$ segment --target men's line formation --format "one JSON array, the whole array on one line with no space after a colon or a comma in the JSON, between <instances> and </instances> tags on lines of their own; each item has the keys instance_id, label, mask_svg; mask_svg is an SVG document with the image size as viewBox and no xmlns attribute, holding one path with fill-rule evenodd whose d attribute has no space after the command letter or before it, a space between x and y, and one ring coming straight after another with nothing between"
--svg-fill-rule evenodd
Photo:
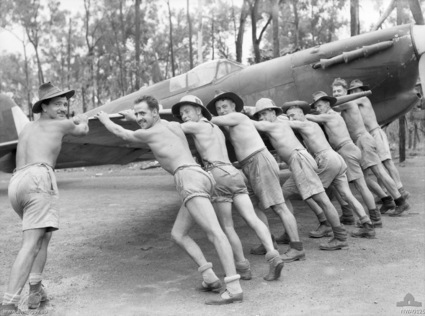
<instances>
[{"instance_id":1,"label":"men's line formation","mask_svg":"<svg viewBox=\"0 0 425 316\"><path fill-rule=\"evenodd\" d=\"M205 302L210 305L220 305L244 301L240 280L250 280L252 276L250 263L243 251L242 243L235 230L232 217L232 208L236 209L262 243L250 250L251 254L264 255L269 268L263 280L274 281L279 279L285 262L305 260L306 256L293 212L292 199L297 198L304 200L318 218L318 228L308 233L311 238L331 237L319 245L320 249L329 251L348 248L347 231L344 225L355 225L350 235L356 238L376 238L376 228L382 227L381 213L396 217L411 209L407 201L409 194L402 185L398 171L392 160L387 138L378 123L370 100L366 96L336 106L337 97L370 89L358 79L352 81L349 87L344 79L336 78L332 84L333 97L321 91L313 92L313 103L295 100L277 106L271 99L263 98L257 100L252 118L245 114L243 100L234 92L219 92L205 107L198 97L188 94L172 107L172 113L181 123L161 120L158 100L151 96L141 96L134 101L134 109L121 112L125 119L137 122L141 128L135 131L127 130L111 121L106 113L100 111L96 116L110 132L128 142L147 144L163 168L174 176L175 185L182 203L171 232L172 238L194 261L202 278L198 291L217 293L216 297ZM47 256L47 248L53 231L58 229L57 188L53 170L64 135L84 136L88 131L87 117L82 115L67 120L65 113L68 100L74 95L74 90L63 91L49 83L39 87L39 100L33 107L33 113L41 113L39 120L28 124L19 136L17 155L17 166L9 185L9 198L14 209L21 218L23 225L23 243L11 271L8 287L0 307L0 315L16 311L22 289L29 278L30 288L28 308L37 309L48 296L42 284L42 274ZM188 234L195 222L201 227L216 250L225 274L224 283L219 279L197 243ZM280 186L278 163L267 149L259 133L265 133L279 158L288 165L292 175ZM276 238L270 233L268 220L265 212L268 208L274 211L282 223L281 234ZM226 136L235 149L238 170L229 158L226 144ZM198 164L191 152L186 137L192 137L202 163ZM353 183L367 208L367 212L351 191L349 183ZM330 198L335 197L341 206L343 215L339 215ZM276 243L289 244L288 249L280 255ZM378 210L373 193L383 205Z\"/></svg>"}]
</instances>

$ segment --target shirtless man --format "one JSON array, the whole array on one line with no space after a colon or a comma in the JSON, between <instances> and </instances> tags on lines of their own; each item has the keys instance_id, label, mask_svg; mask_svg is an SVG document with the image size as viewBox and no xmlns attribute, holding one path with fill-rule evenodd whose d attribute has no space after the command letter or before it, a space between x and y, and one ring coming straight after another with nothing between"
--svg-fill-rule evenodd
<instances>
[{"instance_id":1,"label":"shirtless man","mask_svg":"<svg viewBox=\"0 0 425 316\"><path fill-rule=\"evenodd\" d=\"M310 202L316 203L325 213L328 221L331 226L335 236L327 242L320 244L320 249L325 250L334 250L348 248L346 231L340 224L337 211L330 201L317 174L317 165L313 158L302 145L294 133L287 120L281 120L277 118L277 115L282 112L282 108L276 107L272 99L263 98L256 102L256 109L254 117L260 121L253 121L256 128L260 131L266 133L278 155L289 167L291 174L290 178L286 181L282 188L286 196L290 191L300 195L310 206Z\"/></svg>"},{"instance_id":2,"label":"shirtless man","mask_svg":"<svg viewBox=\"0 0 425 316\"><path fill-rule=\"evenodd\" d=\"M396 206L392 197L388 195L378 183L373 178L372 170L364 170L364 176L368 187L371 191L377 195L382 202L382 206L380 209L380 213L385 213L390 210L395 210ZM332 84L333 96L336 97L343 96L348 94L347 85L346 81L340 78L336 78ZM351 213L351 210L346 210L346 213L343 213L343 216L349 217ZM382 184L383 188L385 186Z\"/></svg>"},{"instance_id":3,"label":"shirtless man","mask_svg":"<svg viewBox=\"0 0 425 316\"><path fill-rule=\"evenodd\" d=\"M368 169L371 170L376 177L381 180L384 186L392 197L397 207L394 212L397 216L410 209L410 205L406 201L399 192L395 183L387 172L382 164L377 152L377 146L375 140L369 133L366 128L356 101L352 101L333 107L335 111L340 112L346 123L350 136L356 145L356 146L360 148L362 155L361 162L361 166L367 176Z\"/></svg>"},{"instance_id":4,"label":"shirtless man","mask_svg":"<svg viewBox=\"0 0 425 316\"><path fill-rule=\"evenodd\" d=\"M297 224L295 218L286 205L282 193L279 181L279 169L276 161L266 148L262 139L256 129L251 119L247 116L239 112L243 109L243 101L239 96L231 92L225 92L217 95L214 98L207 106L208 110L215 115L219 115L211 119L211 122L225 128L229 134L230 140L234 147L236 156L244 174L248 181L248 189L252 199L258 198L260 208L263 210L270 208L279 216L291 241L289 250L281 256L284 262L290 262L296 260L304 260L305 254L302 243L299 239ZM257 210L260 218L266 225L268 224L266 216L262 211Z\"/></svg>"},{"instance_id":5,"label":"shirtless man","mask_svg":"<svg viewBox=\"0 0 425 316\"><path fill-rule=\"evenodd\" d=\"M232 203L247 223L256 233L267 251L265 256L270 268L268 275L263 278L268 281L277 280L284 265L278 251L274 249L270 232L265 224L257 217L249 196L243 177L229 160L223 132L215 125L210 123L211 115L203 105L201 100L195 96L186 95L176 104L172 108L173 115L184 122L181 127L184 132L193 137L196 148L202 159L206 170L212 174L216 182L212 200L217 212L219 221L231 244L234 254L237 273L241 274L241 279L248 280L252 278L249 261L245 258L241 242L234 228L232 216ZM188 238L187 234L194 221L188 217L181 225L174 225L172 235L175 241L184 249L189 248L184 241Z\"/></svg>"},{"instance_id":6,"label":"shirtless man","mask_svg":"<svg viewBox=\"0 0 425 316\"><path fill-rule=\"evenodd\" d=\"M387 170L389 174L396 184L401 195L406 199L410 196L410 193L405 190L401 181L399 173L392 159L387 137L385 133L378 124L374 109L368 97L363 97L356 100L355 101L359 107L365 126L369 133L372 135L376 142L378 155L382 163ZM369 89L368 85L363 85L363 82L358 79L354 79L350 84L348 91L349 94L361 92ZM389 215L394 216L399 215L396 213L392 213Z\"/></svg>"},{"instance_id":7,"label":"shirtless man","mask_svg":"<svg viewBox=\"0 0 425 316\"><path fill-rule=\"evenodd\" d=\"M349 183L353 183L355 187L359 192L368 209L370 218L375 228L382 227L382 223L380 213L377 209L373 196L366 183L363 172L360 165L361 159L361 151L352 141L345 122L340 114L332 110L331 105L335 103L335 99L326 95L326 93L320 91L313 94L314 101L310 106L320 114L317 115L307 114L306 119L323 125L328 136L329 142L333 149L343 157L347 166L347 178Z\"/></svg>"},{"instance_id":8,"label":"shirtless man","mask_svg":"<svg viewBox=\"0 0 425 316\"><path fill-rule=\"evenodd\" d=\"M290 119L289 124L292 128L300 133L309 151L314 157L318 167L318 175L325 189L327 189L331 186L337 191L344 201L349 204L359 218L361 226L358 230L351 233L351 237L375 238L375 231L372 223L369 217L365 212L360 202L355 198L350 189L346 176L347 166L342 157L331 148L322 129L317 123L306 120L304 113L300 105L293 105L286 109L286 113Z\"/></svg>"},{"instance_id":9,"label":"shirtless man","mask_svg":"<svg viewBox=\"0 0 425 316\"><path fill-rule=\"evenodd\" d=\"M112 122L107 114L101 110L96 116L109 131L126 142L143 143L148 145L156 158L164 169L174 176L176 187L185 207L180 209L176 222L183 221L191 216L194 220L206 233L208 238L214 245L226 275L224 279L227 288L218 299L207 301L207 305L220 305L243 301L243 293L239 281L240 277L236 272L231 245L221 228L210 201L215 182L211 175L203 170L195 161L192 155L186 138L178 122L168 122L160 119L158 101L151 96L141 96L134 101L134 114L137 121L141 128L135 131L128 130ZM214 284L218 279L212 270L212 265L206 261L199 248L193 240L188 240L191 258L196 257L204 280L202 286L207 289L216 290ZM126 119L133 120L133 115L123 112Z\"/></svg>"},{"instance_id":10,"label":"shirtless man","mask_svg":"<svg viewBox=\"0 0 425 316\"><path fill-rule=\"evenodd\" d=\"M33 113L40 113L40 118L36 121L28 123L19 135L16 157L16 168L10 181L8 192L9 198L13 208L22 220L23 240L21 248L12 267L7 289L0 307L0 315L10 314L17 310L21 292L27 279L29 278L29 287L28 308L35 309L39 307L41 302L48 298L42 284L42 274L46 262L48 245L53 231L58 230L59 224L58 191L54 171L54 167L62 145L62 140L65 135L82 136L88 134L88 118L84 115L78 115L71 119L66 118L68 100L75 94L74 90L63 91L49 83L42 84L39 88L39 99L32 108Z\"/></svg>"}]
</instances>

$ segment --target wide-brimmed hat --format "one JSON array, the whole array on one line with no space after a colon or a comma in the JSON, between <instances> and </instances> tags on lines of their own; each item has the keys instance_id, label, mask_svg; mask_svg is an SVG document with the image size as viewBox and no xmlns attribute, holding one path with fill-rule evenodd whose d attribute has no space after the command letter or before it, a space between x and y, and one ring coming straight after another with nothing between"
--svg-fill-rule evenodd
<instances>
[{"instance_id":1,"label":"wide-brimmed hat","mask_svg":"<svg viewBox=\"0 0 425 316\"><path fill-rule=\"evenodd\" d=\"M33 105L32 110L33 113L40 113L42 110L41 105L43 101L50 99L55 97L64 96L68 99L69 99L75 94L75 90L60 90L60 89L49 82L42 84L39 88L38 95L39 93L39 100Z\"/></svg>"},{"instance_id":2,"label":"wide-brimmed hat","mask_svg":"<svg viewBox=\"0 0 425 316\"><path fill-rule=\"evenodd\" d=\"M350 87L346 90L349 92L350 92L354 89L359 88L363 90L370 90L369 86L364 84L363 83L362 81L358 79L355 79L350 82Z\"/></svg>"},{"instance_id":3,"label":"wide-brimmed hat","mask_svg":"<svg viewBox=\"0 0 425 316\"><path fill-rule=\"evenodd\" d=\"M334 97L328 96L325 92L321 91L317 91L312 94L313 98L313 102L310 105L311 108L314 108L315 103L320 100L325 100L329 102L331 107L332 106L337 102L337 99Z\"/></svg>"},{"instance_id":4,"label":"wide-brimmed hat","mask_svg":"<svg viewBox=\"0 0 425 316\"><path fill-rule=\"evenodd\" d=\"M243 109L243 100L236 94L232 92L216 91L216 93L213 99L207 104L207 108L213 115L218 116L218 114L216 108L215 103L220 100L228 99L234 102L235 104L235 108L236 112L241 112Z\"/></svg>"},{"instance_id":5,"label":"wide-brimmed hat","mask_svg":"<svg viewBox=\"0 0 425 316\"><path fill-rule=\"evenodd\" d=\"M180 109L180 107L185 105L189 105L201 108L201 112L204 117L208 120L211 120L212 115L211 114L205 107L202 102L199 98L193 95L186 95L181 98L179 102L172 106L172 112L175 117L181 120Z\"/></svg>"},{"instance_id":6,"label":"wide-brimmed hat","mask_svg":"<svg viewBox=\"0 0 425 316\"><path fill-rule=\"evenodd\" d=\"M290 108L294 106L298 107L302 110L304 114L306 114L310 112L310 106L308 102L300 100L295 100L293 101L285 102L282 106L283 113L287 113L287 112Z\"/></svg>"},{"instance_id":7,"label":"wide-brimmed hat","mask_svg":"<svg viewBox=\"0 0 425 316\"><path fill-rule=\"evenodd\" d=\"M254 119L258 120L258 114L263 111L266 110L275 110L277 116L283 113L282 109L276 106L272 99L266 98L260 98L256 103L255 107L255 111L253 115Z\"/></svg>"}]
</instances>

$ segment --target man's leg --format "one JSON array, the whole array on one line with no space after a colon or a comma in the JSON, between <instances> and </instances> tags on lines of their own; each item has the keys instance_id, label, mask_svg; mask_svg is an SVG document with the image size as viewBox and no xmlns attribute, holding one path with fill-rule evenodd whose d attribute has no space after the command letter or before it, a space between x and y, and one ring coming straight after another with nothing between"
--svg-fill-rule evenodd
<instances>
[{"instance_id":1,"label":"man's leg","mask_svg":"<svg viewBox=\"0 0 425 316\"><path fill-rule=\"evenodd\" d=\"M2 305L13 305L17 306L19 302L21 292L33 266L35 260L40 250L46 230L45 227L41 229L31 229L23 231L23 240L21 248L12 267L7 290L3 298Z\"/></svg>"},{"instance_id":2,"label":"man's leg","mask_svg":"<svg viewBox=\"0 0 425 316\"><path fill-rule=\"evenodd\" d=\"M342 214L340 217L340 222L345 225L354 225L355 223L355 219L353 214L353 210L349 203L342 198L338 190L332 185L328 188L333 194L337 200L341 207Z\"/></svg>"},{"instance_id":3,"label":"man's leg","mask_svg":"<svg viewBox=\"0 0 425 316\"><path fill-rule=\"evenodd\" d=\"M386 188L393 198L395 203L397 207L393 214L390 216L399 216L405 211L409 210L410 206L401 195L397 188L395 183L386 171L381 163L370 167L372 171L376 177L382 180Z\"/></svg>"},{"instance_id":4,"label":"man's leg","mask_svg":"<svg viewBox=\"0 0 425 316\"><path fill-rule=\"evenodd\" d=\"M214 245L226 275L224 279L226 286L226 290L220 295L220 299L206 302L206 304L225 304L235 302L241 302L243 298L242 288L239 281L240 277L236 272L232 249L230 244L225 234L221 228L219 222L209 199L202 197L195 197L186 202L186 206L190 214L195 221L204 231L207 235L208 238Z\"/></svg>"},{"instance_id":5,"label":"man's leg","mask_svg":"<svg viewBox=\"0 0 425 316\"><path fill-rule=\"evenodd\" d=\"M188 234L194 223L193 219L186 207L182 205L178 213L173 227L171 233L172 238L192 259L198 266L198 270L201 274L203 278L203 282L200 290L207 291L219 291L221 288L221 282L212 269L212 264L206 260L200 248L197 244Z\"/></svg>"},{"instance_id":6,"label":"man's leg","mask_svg":"<svg viewBox=\"0 0 425 316\"><path fill-rule=\"evenodd\" d=\"M383 214L387 212L387 211L394 210L396 207L395 203L392 196L388 195L387 194L379 184L373 179L373 175L370 169L366 170L364 170L364 177L368 187L374 194L378 196L379 200L380 198L382 202L382 206L380 209L380 213Z\"/></svg>"},{"instance_id":7,"label":"man's leg","mask_svg":"<svg viewBox=\"0 0 425 316\"><path fill-rule=\"evenodd\" d=\"M395 183L399 192L405 199L409 198L410 194L410 193L405 190L401 181L401 179L398 170L395 165L392 159L388 159L382 162L384 166Z\"/></svg>"},{"instance_id":8,"label":"man's leg","mask_svg":"<svg viewBox=\"0 0 425 316\"><path fill-rule=\"evenodd\" d=\"M317 216L319 223L319 225L316 230L310 231L309 233L309 237L314 238L331 237L332 235L332 228L331 228L324 212L322 208L310 197L310 198L306 199L305 201L306 203L315 214Z\"/></svg>"},{"instance_id":9,"label":"man's leg","mask_svg":"<svg viewBox=\"0 0 425 316\"><path fill-rule=\"evenodd\" d=\"M257 205L259 204L253 204L254 209L257 216L266 226L270 233L270 228L269 226L268 219L263 209L262 209ZM267 253L267 249L265 247L263 243L260 244L260 245L250 249L250 253L256 255L264 255ZM273 235L271 233L271 238L275 249L279 249L278 248L277 244Z\"/></svg>"},{"instance_id":10,"label":"man's leg","mask_svg":"<svg viewBox=\"0 0 425 316\"><path fill-rule=\"evenodd\" d=\"M361 177L361 178L354 180L353 183L355 187L360 193L365 204L368 209L369 213L369 216L375 228L380 227L382 227L381 214L379 210L377 210L377 207L373 196L368 187L364 178L365 177Z\"/></svg>"},{"instance_id":11,"label":"man's leg","mask_svg":"<svg viewBox=\"0 0 425 316\"><path fill-rule=\"evenodd\" d=\"M47 259L48 247L50 240L52 236L52 232L46 232L44 235L40 250L33 264L31 271L29 275L29 287L28 307L31 309L35 309L39 307L40 303L47 300L47 295L42 284L42 275L45 265Z\"/></svg>"},{"instance_id":12,"label":"man's leg","mask_svg":"<svg viewBox=\"0 0 425 316\"><path fill-rule=\"evenodd\" d=\"M243 251L243 247L241 241L234 228L234 224L232 216L232 204L228 202L219 202L214 204L220 224L230 243L231 244L235 260L236 270L243 280L249 280L253 277L250 269L250 264L244 255ZM250 202L248 195L247 197L249 202Z\"/></svg>"},{"instance_id":13,"label":"man's leg","mask_svg":"<svg viewBox=\"0 0 425 316\"><path fill-rule=\"evenodd\" d=\"M345 248L349 246L346 241L347 237L347 234L345 230L341 225L339 219L338 214L335 208L329 199L325 192L321 192L312 196L312 198L320 207L325 213L328 222L331 226L333 231L334 236L332 239L325 243L320 244L320 249L325 250L335 250Z\"/></svg>"},{"instance_id":14,"label":"man's leg","mask_svg":"<svg viewBox=\"0 0 425 316\"><path fill-rule=\"evenodd\" d=\"M264 246L266 250L266 258L270 265L270 269L268 275L264 278L268 281L277 280L280 276L280 274L283 267L283 262L281 259L278 251L274 249L274 247L270 232L267 226L260 220L256 214L248 195L244 194L239 194L234 197L234 204L237 210L247 223L255 232L258 237Z\"/></svg>"}]
</instances>

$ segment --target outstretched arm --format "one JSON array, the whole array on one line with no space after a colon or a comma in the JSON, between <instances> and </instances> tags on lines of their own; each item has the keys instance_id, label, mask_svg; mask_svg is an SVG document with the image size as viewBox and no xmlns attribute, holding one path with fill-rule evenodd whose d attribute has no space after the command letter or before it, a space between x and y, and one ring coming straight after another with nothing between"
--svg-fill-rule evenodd
<instances>
[{"instance_id":1,"label":"outstretched arm","mask_svg":"<svg viewBox=\"0 0 425 316\"><path fill-rule=\"evenodd\" d=\"M307 127L307 126L306 122L290 120L291 121L288 121L289 126L293 129L300 130L301 130Z\"/></svg>"},{"instance_id":2,"label":"outstretched arm","mask_svg":"<svg viewBox=\"0 0 425 316\"><path fill-rule=\"evenodd\" d=\"M259 121L251 120L258 131L265 132L269 131L271 126L271 123L266 121Z\"/></svg>"},{"instance_id":3,"label":"outstretched arm","mask_svg":"<svg viewBox=\"0 0 425 316\"><path fill-rule=\"evenodd\" d=\"M201 123L195 122L189 122L191 121L183 123L180 126L184 133L187 134L195 134L200 132L203 126Z\"/></svg>"},{"instance_id":4,"label":"outstretched arm","mask_svg":"<svg viewBox=\"0 0 425 316\"><path fill-rule=\"evenodd\" d=\"M107 113L100 111L95 115L99 120L106 128L109 131L113 134L127 142L146 142L147 140L148 132L141 130L133 131L125 129L121 126L111 121Z\"/></svg>"},{"instance_id":5,"label":"outstretched arm","mask_svg":"<svg viewBox=\"0 0 425 316\"><path fill-rule=\"evenodd\" d=\"M305 116L307 120L309 120L318 123L324 123L328 122L333 118L330 116L334 114L320 114L314 115L310 114L306 114Z\"/></svg>"},{"instance_id":6,"label":"outstretched arm","mask_svg":"<svg viewBox=\"0 0 425 316\"><path fill-rule=\"evenodd\" d=\"M78 114L71 119L59 122L64 122L66 131L65 130L65 134L67 134L78 137L84 136L89 132L88 121L88 117L84 114Z\"/></svg>"},{"instance_id":7,"label":"outstretched arm","mask_svg":"<svg viewBox=\"0 0 425 316\"><path fill-rule=\"evenodd\" d=\"M235 126L237 125L245 119L249 119L246 115L239 113L230 113L222 116L212 117L211 122L219 126Z\"/></svg>"}]
</instances>

